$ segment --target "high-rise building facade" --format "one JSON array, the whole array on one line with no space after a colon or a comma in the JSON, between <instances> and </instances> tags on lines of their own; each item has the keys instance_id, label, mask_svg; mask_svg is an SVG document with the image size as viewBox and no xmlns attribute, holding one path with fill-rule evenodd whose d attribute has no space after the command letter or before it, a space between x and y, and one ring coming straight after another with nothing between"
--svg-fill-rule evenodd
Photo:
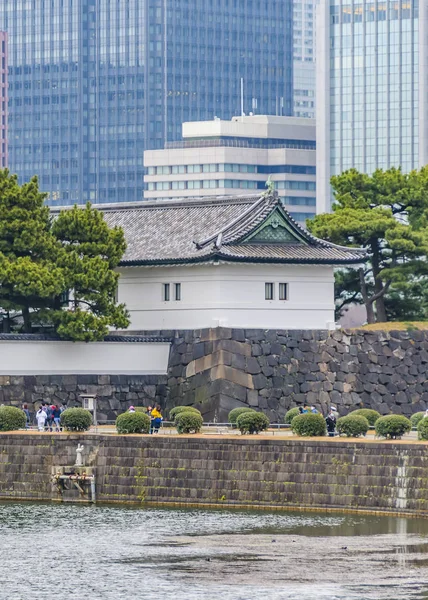
<instances>
[{"instance_id":1,"label":"high-rise building facade","mask_svg":"<svg viewBox=\"0 0 428 600\"><path fill-rule=\"evenodd\" d=\"M293 113L295 117L315 118L316 62L316 27L315 23L316 7L316 0L293 0Z\"/></svg>"},{"instance_id":2,"label":"high-rise building facade","mask_svg":"<svg viewBox=\"0 0 428 600\"><path fill-rule=\"evenodd\" d=\"M352 167L371 174L376 168L401 167L406 173L419 165L419 146L426 143L421 135L420 118L426 111L426 95L420 104L420 86L426 86L427 75L426 66L422 70L421 58L427 56L427 20L419 17L419 0L319 0L317 18L317 212L329 211L331 203L330 177Z\"/></svg>"},{"instance_id":3,"label":"high-rise building facade","mask_svg":"<svg viewBox=\"0 0 428 600\"><path fill-rule=\"evenodd\" d=\"M67 204L89 201L102 203L139 200L143 198L143 150L150 148L163 148L166 141L180 139L182 121L231 117L241 110L241 88L244 112L249 113L256 105L258 113L275 114L281 102L284 116L292 114L292 0L267 0L261 3L250 0L130 0L122 2L114 0L3 0L0 4L0 27L9 33L9 165L23 181L36 173L40 176L41 187L50 193L49 204Z\"/></svg>"},{"instance_id":4,"label":"high-rise building facade","mask_svg":"<svg viewBox=\"0 0 428 600\"><path fill-rule=\"evenodd\" d=\"M0 169L4 168L8 166L8 63L7 40L7 33L0 31Z\"/></svg>"},{"instance_id":5,"label":"high-rise building facade","mask_svg":"<svg viewBox=\"0 0 428 600\"><path fill-rule=\"evenodd\" d=\"M315 215L316 194L315 169L315 120L302 118L259 115L255 116L235 117L230 121L214 120L203 122L183 123L183 141L167 143L165 150L149 150L144 153L144 162L146 169L145 181L146 185L145 200L168 200L195 197L207 197L256 194L266 189L266 183L269 177L292 218L301 223Z\"/></svg>"}]
</instances>

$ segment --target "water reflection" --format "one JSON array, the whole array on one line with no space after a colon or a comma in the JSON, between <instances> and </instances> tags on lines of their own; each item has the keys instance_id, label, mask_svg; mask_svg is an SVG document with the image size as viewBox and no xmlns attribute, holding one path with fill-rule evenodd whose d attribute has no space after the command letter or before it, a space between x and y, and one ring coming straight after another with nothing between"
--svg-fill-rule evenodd
<instances>
[{"instance_id":1,"label":"water reflection","mask_svg":"<svg viewBox=\"0 0 428 600\"><path fill-rule=\"evenodd\" d=\"M428 520L357 515L219 510L182 510L136 509L113 506L91 506L12 503L0 505L0 600L28 600L89 597L93 600L158 599L172 595L175 600L244 600L263 598L271 600L355 600L400 600L428 598Z\"/></svg>"}]
</instances>

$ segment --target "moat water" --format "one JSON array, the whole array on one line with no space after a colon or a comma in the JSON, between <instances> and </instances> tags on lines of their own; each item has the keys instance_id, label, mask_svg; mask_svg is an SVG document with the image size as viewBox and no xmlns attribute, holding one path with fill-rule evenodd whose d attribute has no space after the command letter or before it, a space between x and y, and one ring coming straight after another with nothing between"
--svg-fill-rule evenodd
<instances>
[{"instance_id":1,"label":"moat water","mask_svg":"<svg viewBox=\"0 0 428 600\"><path fill-rule=\"evenodd\" d=\"M138 509L115 506L103 506L0 503L0 600L56 600L61 599L120 600L172 598L176 600L249 600L256 599L281 600L397 600L428 599L428 520L341 514L215 510Z\"/></svg>"}]
</instances>

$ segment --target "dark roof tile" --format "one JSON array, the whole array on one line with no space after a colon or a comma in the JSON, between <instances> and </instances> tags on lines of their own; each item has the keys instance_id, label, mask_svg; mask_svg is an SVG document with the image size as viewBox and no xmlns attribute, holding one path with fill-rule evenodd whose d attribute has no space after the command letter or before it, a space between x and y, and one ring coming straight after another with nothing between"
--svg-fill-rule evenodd
<instances>
[{"instance_id":1,"label":"dark roof tile","mask_svg":"<svg viewBox=\"0 0 428 600\"><path fill-rule=\"evenodd\" d=\"M299 226L283 208L277 194L264 193L263 196L207 198L147 203L130 207L102 208L106 220L110 226L119 226L123 228L127 242L127 249L122 261L122 266L133 265L174 264L220 260L255 262L342 264L364 262L365 254L362 250L337 246L316 238ZM296 237L296 243L249 244L241 241L263 222L279 206L291 230Z\"/></svg>"}]
</instances>

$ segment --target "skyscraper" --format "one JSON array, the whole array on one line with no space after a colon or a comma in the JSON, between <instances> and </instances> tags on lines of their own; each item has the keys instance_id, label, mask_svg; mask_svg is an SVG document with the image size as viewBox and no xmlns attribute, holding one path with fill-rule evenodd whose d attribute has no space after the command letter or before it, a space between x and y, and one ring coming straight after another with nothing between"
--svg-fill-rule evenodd
<instances>
[{"instance_id":1,"label":"skyscraper","mask_svg":"<svg viewBox=\"0 0 428 600\"><path fill-rule=\"evenodd\" d=\"M24 180L38 172L42 189L50 192L49 203L136 201L143 198L143 150L151 148L163 148L166 141L180 139L182 121L218 118L228 119L241 110L241 78L244 113L257 107L257 113L276 114L278 105L283 104L283 115L292 115L292 0L270 0L260 3L250 0L130 0L123 2L107 0L3 0L0 4L0 28L9 32L9 92L10 167Z\"/></svg>"},{"instance_id":2,"label":"skyscraper","mask_svg":"<svg viewBox=\"0 0 428 600\"><path fill-rule=\"evenodd\" d=\"M427 18L419 19L418 0L319 0L317 21L317 212L329 211L331 200L329 177L352 167L371 174L378 167L400 166L407 172L419 165L419 146L425 147L428 139L420 123L426 122L426 95L422 95L423 102L419 101L420 86L426 92L427 80L426 60L427 54Z\"/></svg>"},{"instance_id":3,"label":"skyscraper","mask_svg":"<svg viewBox=\"0 0 428 600\"><path fill-rule=\"evenodd\" d=\"M7 167L8 163L8 66L7 43L7 33L0 31L0 169Z\"/></svg>"},{"instance_id":4,"label":"skyscraper","mask_svg":"<svg viewBox=\"0 0 428 600\"><path fill-rule=\"evenodd\" d=\"M146 191L144 197L148 200L168 200L195 197L229 196L247 194L258 194L257 190L266 190L266 180L271 180L285 206L295 220L302 223L315 215L315 157L315 123L313 119L273 116L254 115L234 117L231 121L215 120L183 123L183 141L167 143L165 150L149 150L144 153Z\"/></svg>"},{"instance_id":5,"label":"skyscraper","mask_svg":"<svg viewBox=\"0 0 428 600\"><path fill-rule=\"evenodd\" d=\"M315 46L316 48L316 29L315 24L316 0L293 0L293 114L297 117L304 117L315 118L316 57Z\"/></svg>"}]
</instances>

